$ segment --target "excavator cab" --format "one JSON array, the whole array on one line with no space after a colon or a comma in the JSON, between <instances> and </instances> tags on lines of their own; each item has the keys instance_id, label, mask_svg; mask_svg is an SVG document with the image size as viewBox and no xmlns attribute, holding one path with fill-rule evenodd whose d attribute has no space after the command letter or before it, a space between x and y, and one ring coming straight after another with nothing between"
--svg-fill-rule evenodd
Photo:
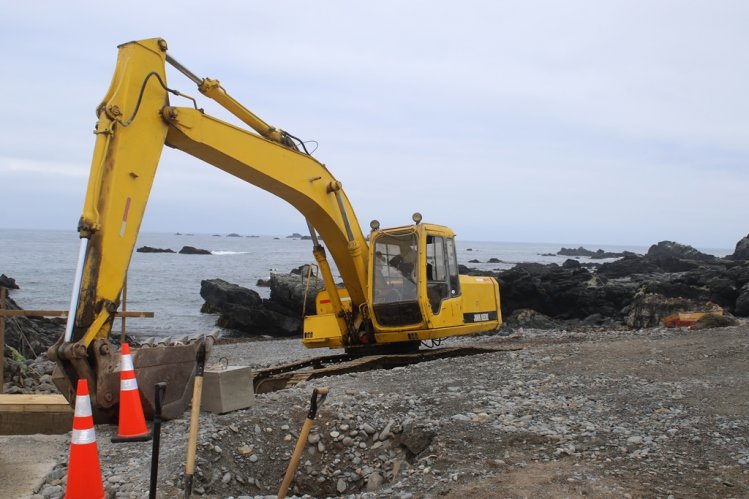
<instances>
[{"instance_id":1,"label":"excavator cab","mask_svg":"<svg viewBox=\"0 0 749 499\"><path fill-rule=\"evenodd\" d=\"M381 231L372 238L372 281L371 286L373 319L379 329L386 332L389 328L420 327L434 328L461 325L464 320L459 312L461 307L461 293L454 234L448 228L434 225L418 225Z\"/></svg>"}]
</instances>

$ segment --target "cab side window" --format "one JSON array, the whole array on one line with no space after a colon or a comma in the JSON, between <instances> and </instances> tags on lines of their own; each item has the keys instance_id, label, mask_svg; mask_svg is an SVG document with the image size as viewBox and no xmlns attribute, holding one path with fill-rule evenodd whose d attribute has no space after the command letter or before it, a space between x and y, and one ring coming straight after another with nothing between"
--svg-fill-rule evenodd
<instances>
[{"instance_id":1,"label":"cab side window","mask_svg":"<svg viewBox=\"0 0 749 499\"><path fill-rule=\"evenodd\" d=\"M449 284L449 261L445 243L445 238L440 236L427 235L426 254L427 297L434 314L440 314L442 300L450 297Z\"/></svg>"}]
</instances>

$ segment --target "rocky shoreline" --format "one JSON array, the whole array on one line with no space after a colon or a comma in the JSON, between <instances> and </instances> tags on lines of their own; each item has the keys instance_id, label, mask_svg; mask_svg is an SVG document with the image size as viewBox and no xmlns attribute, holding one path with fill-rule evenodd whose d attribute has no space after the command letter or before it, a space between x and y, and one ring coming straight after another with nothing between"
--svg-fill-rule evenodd
<instances>
[{"instance_id":1,"label":"rocky shoreline","mask_svg":"<svg viewBox=\"0 0 749 499\"><path fill-rule=\"evenodd\" d=\"M724 258L704 254L689 246L666 241L653 245L645 255L624 252L619 260L603 263L570 259L561 264L520 263L508 270L488 272L461 266L461 274L490 275L500 282L504 330L523 328L552 329L583 327L609 327L648 328L660 326L665 318L677 312L712 312L710 316L696 327L723 327L737 324L736 318L749 317L749 235L738 242L734 253ZM256 292L219 279L202 280L200 292L205 302L200 312L217 314L217 326L230 330L233 336L291 337L300 335L303 315L315 310L314 295L323 288L322 280L314 276L307 278L307 269L303 266L288 273L273 273L267 282L271 291L270 298L264 299ZM60 319L26 318L7 319L5 380L10 391L28 391L41 384L47 389L48 369L42 361L31 366L61 334L64 322ZM580 255L591 260L605 252L580 248L572 250L563 248L560 253ZM3 273L0 285L9 289L17 288L15 281ZM8 297L8 308L19 307ZM150 247L147 251L164 251Z\"/></svg>"}]
</instances>

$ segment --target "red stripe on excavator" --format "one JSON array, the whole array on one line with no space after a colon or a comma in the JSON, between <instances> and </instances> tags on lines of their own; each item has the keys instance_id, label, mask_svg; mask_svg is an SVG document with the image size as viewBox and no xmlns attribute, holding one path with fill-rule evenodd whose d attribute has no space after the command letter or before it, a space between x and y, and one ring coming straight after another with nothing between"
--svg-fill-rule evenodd
<instances>
[{"instance_id":1,"label":"red stripe on excavator","mask_svg":"<svg viewBox=\"0 0 749 499\"><path fill-rule=\"evenodd\" d=\"M129 196L126 200L126 202L124 210L123 215L120 232L120 237L124 237L127 221L130 206L131 202L131 198Z\"/></svg>"}]
</instances>

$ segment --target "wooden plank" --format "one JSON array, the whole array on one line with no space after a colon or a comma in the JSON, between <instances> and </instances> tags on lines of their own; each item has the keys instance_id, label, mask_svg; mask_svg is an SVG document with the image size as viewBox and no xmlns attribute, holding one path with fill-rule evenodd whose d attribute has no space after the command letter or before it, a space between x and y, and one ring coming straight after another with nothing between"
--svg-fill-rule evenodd
<instances>
[{"instance_id":1,"label":"wooden plank","mask_svg":"<svg viewBox=\"0 0 749 499\"><path fill-rule=\"evenodd\" d=\"M70 412L72 411L66 399L60 394L4 394L0 396L0 412Z\"/></svg>"},{"instance_id":2,"label":"wooden plank","mask_svg":"<svg viewBox=\"0 0 749 499\"><path fill-rule=\"evenodd\" d=\"M0 435L51 434L67 433L72 428L73 411L63 396L59 394L5 394L0 396Z\"/></svg>"},{"instance_id":3,"label":"wooden plank","mask_svg":"<svg viewBox=\"0 0 749 499\"><path fill-rule=\"evenodd\" d=\"M0 309L0 317L17 317L21 316L34 317L67 317L69 311L37 310L14 310ZM130 311L125 312L116 312L115 317L145 318L154 318L154 312Z\"/></svg>"}]
</instances>

